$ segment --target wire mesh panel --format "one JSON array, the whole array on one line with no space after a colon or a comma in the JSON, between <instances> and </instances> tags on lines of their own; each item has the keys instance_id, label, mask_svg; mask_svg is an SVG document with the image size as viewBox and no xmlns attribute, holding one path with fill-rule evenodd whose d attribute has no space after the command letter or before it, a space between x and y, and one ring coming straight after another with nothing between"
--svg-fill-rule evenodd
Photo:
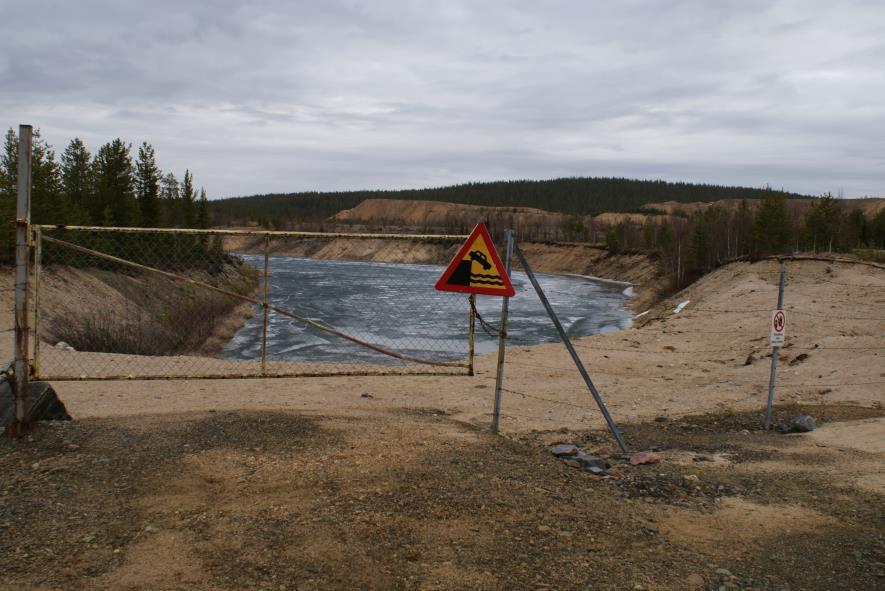
<instances>
[{"instance_id":1,"label":"wire mesh panel","mask_svg":"<svg viewBox=\"0 0 885 591\"><path fill-rule=\"evenodd\" d=\"M59 228L43 226L36 231L38 259L36 283L37 308L35 365L38 376L45 379L119 379L381 374L469 373L472 366L471 311L467 296L436 291L433 286L442 266L414 263L453 252L460 237L426 237L92 228Z\"/></svg>"}]
</instances>

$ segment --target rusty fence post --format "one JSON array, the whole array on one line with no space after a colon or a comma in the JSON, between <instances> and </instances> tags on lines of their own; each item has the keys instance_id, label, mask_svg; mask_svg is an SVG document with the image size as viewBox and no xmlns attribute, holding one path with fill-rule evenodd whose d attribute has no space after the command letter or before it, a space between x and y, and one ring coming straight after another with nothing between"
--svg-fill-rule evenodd
<instances>
[{"instance_id":1,"label":"rusty fence post","mask_svg":"<svg viewBox=\"0 0 885 591\"><path fill-rule=\"evenodd\" d=\"M33 375L35 379L39 379L40 373L40 346L41 342L40 335L42 317L41 316L40 288L41 284L42 256L42 229L38 226L34 226L32 236L34 248L34 269L33 276L34 286L33 290L34 292L33 302L34 308L33 315L34 319L33 334Z\"/></svg>"},{"instance_id":2,"label":"rusty fence post","mask_svg":"<svg viewBox=\"0 0 885 591\"><path fill-rule=\"evenodd\" d=\"M28 398L28 387L30 367L29 358L29 313L28 298L30 227L32 126L28 125L20 125L19 134L17 179L18 183L16 221L15 319L14 384L14 422L7 427L7 435L19 436L27 432Z\"/></svg>"},{"instance_id":3,"label":"rusty fence post","mask_svg":"<svg viewBox=\"0 0 885 591\"><path fill-rule=\"evenodd\" d=\"M469 304L470 308L469 315L469 333L468 346L469 350L468 369L468 376L475 376L475 343L476 301L476 294L469 294Z\"/></svg>"}]
</instances>

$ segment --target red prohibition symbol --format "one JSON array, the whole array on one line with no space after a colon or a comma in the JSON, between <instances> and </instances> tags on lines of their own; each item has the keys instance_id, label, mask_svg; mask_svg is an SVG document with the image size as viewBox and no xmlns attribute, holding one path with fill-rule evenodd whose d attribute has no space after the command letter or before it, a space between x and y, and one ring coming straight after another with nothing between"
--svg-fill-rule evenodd
<instances>
[{"instance_id":1,"label":"red prohibition symbol","mask_svg":"<svg viewBox=\"0 0 885 591\"><path fill-rule=\"evenodd\" d=\"M783 332L785 324L785 316L783 311L777 311L774 316L773 321L773 327L774 331L778 333Z\"/></svg>"}]
</instances>

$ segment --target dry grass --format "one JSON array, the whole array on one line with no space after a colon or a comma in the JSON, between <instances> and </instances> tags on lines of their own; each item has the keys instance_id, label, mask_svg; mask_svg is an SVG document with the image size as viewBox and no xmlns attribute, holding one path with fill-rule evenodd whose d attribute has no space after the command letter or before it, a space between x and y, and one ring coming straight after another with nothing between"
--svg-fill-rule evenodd
<instances>
[{"instance_id":1,"label":"dry grass","mask_svg":"<svg viewBox=\"0 0 885 591\"><path fill-rule=\"evenodd\" d=\"M52 342L64 341L79 351L104 352L143 355L174 355L199 351L214 331L217 324L239 304L238 300L226 296L205 292L166 305L159 313L150 314L138 306L132 305L122 314L114 314L102 309L82 309L72 314L50 316L47 323L47 333Z\"/></svg>"}]
</instances>

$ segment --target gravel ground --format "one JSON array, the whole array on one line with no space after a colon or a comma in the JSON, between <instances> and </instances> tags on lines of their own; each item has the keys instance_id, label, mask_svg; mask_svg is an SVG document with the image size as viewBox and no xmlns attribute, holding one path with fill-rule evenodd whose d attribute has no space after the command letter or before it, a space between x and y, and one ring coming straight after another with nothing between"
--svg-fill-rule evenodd
<instances>
[{"instance_id":1,"label":"gravel ground","mask_svg":"<svg viewBox=\"0 0 885 591\"><path fill-rule=\"evenodd\" d=\"M806 436L759 432L757 413L701 415L624 426L625 437L634 449L654 450L663 460L657 464L633 466L619 457L606 432L532 432L499 439L434 408L360 416L304 416L293 412L215 412L86 420L42 425L27 439L0 441L0 470L3 475L0 508L0 583L4 589L753 589L880 589L885 582L884 495L857 487L852 479L868 470L881 471L881 458L852 448L825 446ZM553 442L571 442L607 458L613 466L605 478L566 465L546 450ZM849 406L806 406L824 428L850 429L855 422L883 416L880 410ZM776 415L783 420L799 409L783 406Z\"/></svg>"}]
</instances>

